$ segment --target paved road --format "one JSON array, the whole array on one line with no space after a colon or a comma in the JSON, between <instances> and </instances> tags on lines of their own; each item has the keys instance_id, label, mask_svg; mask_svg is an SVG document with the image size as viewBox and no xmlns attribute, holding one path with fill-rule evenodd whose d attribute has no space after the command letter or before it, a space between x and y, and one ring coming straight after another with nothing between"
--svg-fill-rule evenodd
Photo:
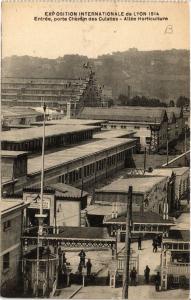
<instances>
[{"instance_id":1,"label":"paved road","mask_svg":"<svg viewBox=\"0 0 191 300\"><path fill-rule=\"evenodd\" d=\"M154 286L149 286L141 285L143 286L131 287L129 289L129 300L152 300L159 299L166 300L170 299L174 300L175 299L184 300L189 299L189 292L184 290L174 290L163 292L155 292L155 290ZM73 298L74 299L121 299L122 292L122 288L111 288L107 286L88 286L90 287L85 287L80 290Z\"/></svg>"}]
</instances>

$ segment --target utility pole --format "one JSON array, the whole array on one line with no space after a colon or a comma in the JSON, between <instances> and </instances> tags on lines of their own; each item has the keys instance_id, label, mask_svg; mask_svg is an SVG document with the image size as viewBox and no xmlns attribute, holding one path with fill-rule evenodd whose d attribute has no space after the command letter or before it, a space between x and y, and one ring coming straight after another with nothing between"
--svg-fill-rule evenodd
<instances>
[{"instance_id":1,"label":"utility pole","mask_svg":"<svg viewBox=\"0 0 191 300\"><path fill-rule=\"evenodd\" d=\"M146 150L146 146L144 149L144 173L145 175L146 167L146 153L147 155Z\"/></svg>"},{"instance_id":2,"label":"utility pole","mask_svg":"<svg viewBox=\"0 0 191 300\"><path fill-rule=\"evenodd\" d=\"M168 129L169 131L168 126L168 122L167 125L167 131L166 135L167 133L166 146L166 164L168 167L169 157L169 138Z\"/></svg>"},{"instance_id":3,"label":"utility pole","mask_svg":"<svg viewBox=\"0 0 191 300\"><path fill-rule=\"evenodd\" d=\"M184 147L184 151L186 154L187 148L187 128L185 125L184 131L185 135Z\"/></svg>"},{"instance_id":4,"label":"utility pole","mask_svg":"<svg viewBox=\"0 0 191 300\"><path fill-rule=\"evenodd\" d=\"M122 299L128 299L129 278L129 272L130 254L130 241L131 235L132 217L132 190L133 190L132 186L130 186L128 191L127 204L127 209L126 224L126 228L125 247L125 262L124 267L123 282Z\"/></svg>"},{"instance_id":5,"label":"utility pole","mask_svg":"<svg viewBox=\"0 0 191 300\"><path fill-rule=\"evenodd\" d=\"M42 149L42 161L41 180L41 187L40 206L40 213L35 215L38 219L38 224L39 224L38 228L37 247L37 266L36 273L37 271L36 278L36 297L38 297L39 287L39 270L40 252L39 254L40 246L40 237L42 237L43 233L43 221L46 216L47 215L43 214L43 196L44 178L44 157L45 139L45 124L46 110L46 106L44 103L43 110L44 114L43 123L43 130Z\"/></svg>"}]
</instances>

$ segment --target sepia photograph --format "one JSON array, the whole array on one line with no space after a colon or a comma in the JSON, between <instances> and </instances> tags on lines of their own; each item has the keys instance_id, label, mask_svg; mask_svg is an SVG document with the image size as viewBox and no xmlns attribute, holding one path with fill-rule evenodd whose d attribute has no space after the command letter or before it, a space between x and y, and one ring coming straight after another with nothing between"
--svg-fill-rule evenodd
<instances>
[{"instance_id":1,"label":"sepia photograph","mask_svg":"<svg viewBox=\"0 0 191 300\"><path fill-rule=\"evenodd\" d=\"M5 1L1 3L1 187L1 263L0 294L2 298L99 299L160 300L185 300L190 298L190 59L189 24L189 1L93 1L29 1Z\"/></svg>"}]
</instances>

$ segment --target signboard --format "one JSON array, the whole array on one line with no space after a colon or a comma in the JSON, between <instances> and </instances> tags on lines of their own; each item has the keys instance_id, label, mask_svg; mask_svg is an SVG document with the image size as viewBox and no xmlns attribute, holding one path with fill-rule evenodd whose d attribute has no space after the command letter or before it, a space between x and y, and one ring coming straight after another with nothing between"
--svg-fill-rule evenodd
<instances>
[{"instance_id":1,"label":"signboard","mask_svg":"<svg viewBox=\"0 0 191 300\"><path fill-rule=\"evenodd\" d=\"M40 208L40 204L41 198L40 200L40 195L36 194L32 194L32 195L26 197L26 202L30 203L29 209L30 208L34 209L38 209ZM46 195L44 195L43 200L43 209L50 209L51 199L51 197L49 197Z\"/></svg>"},{"instance_id":2,"label":"signboard","mask_svg":"<svg viewBox=\"0 0 191 300\"><path fill-rule=\"evenodd\" d=\"M36 201L38 202L31 202L29 208L38 209L40 208L40 200ZM50 200L43 200L43 209L50 209Z\"/></svg>"}]
</instances>

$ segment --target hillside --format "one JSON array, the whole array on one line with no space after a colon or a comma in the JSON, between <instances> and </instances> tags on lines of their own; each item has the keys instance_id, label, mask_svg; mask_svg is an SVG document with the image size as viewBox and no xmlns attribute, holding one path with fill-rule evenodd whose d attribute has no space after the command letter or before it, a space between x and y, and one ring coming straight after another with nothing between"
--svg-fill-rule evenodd
<instances>
[{"instance_id":1,"label":"hillside","mask_svg":"<svg viewBox=\"0 0 191 300\"><path fill-rule=\"evenodd\" d=\"M84 77L87 71L82 68L83 64L89 61L95 70L99 85L111 87L115 98L120 94L127 94L128 86L131 85L132 95L144 95L150 97L159 98L163 101L167 101L171 99L176 99L181 95L189 97L189 50L175 50L175 49L163 51L139 51L136 49L129 49L128 51L99 56L97 59L89 59L85 56L73 55L67 55L56 59L52 59L24 56L21 57L17 56L7 57L2 60L2 76L37 77L56 77L73 78Z\"/></svg>"}]
</instances>

